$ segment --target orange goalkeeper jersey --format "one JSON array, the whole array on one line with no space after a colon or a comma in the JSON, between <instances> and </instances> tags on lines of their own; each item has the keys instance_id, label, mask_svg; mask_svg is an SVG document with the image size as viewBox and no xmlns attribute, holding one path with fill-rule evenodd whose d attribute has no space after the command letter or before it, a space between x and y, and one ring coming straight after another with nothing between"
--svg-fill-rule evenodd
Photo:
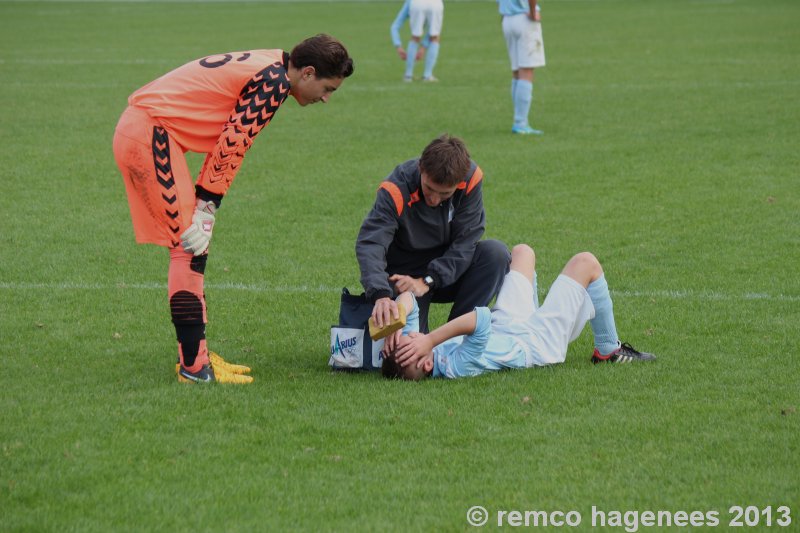
<instances>
[{"instance_id":1,"label":"orange goalkeeper jersey","mask_svg":"<svg viewBox=\"0 0 800 533\"><path fill-rule=\"evenodd\" d=\"M186 64L145 85L129 97L129 104L143 109L162 124L169 134L184 150L208 154L196 184L213 194L224 195L241 165L241 161L257 133L270 122L274 114L289 94L290 84L287 73L288 55L282 49L233 52L206 57Z\"/></svg>"}]
</instances>

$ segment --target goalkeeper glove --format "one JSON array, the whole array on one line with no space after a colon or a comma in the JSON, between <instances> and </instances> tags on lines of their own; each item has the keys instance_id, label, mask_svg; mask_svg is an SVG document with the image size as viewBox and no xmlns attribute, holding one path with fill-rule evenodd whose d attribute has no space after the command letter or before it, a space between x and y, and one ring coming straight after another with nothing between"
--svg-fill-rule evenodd
<instances>
[{"instance_id":1,"label":"goalkeeper glove","mask_svg":"<svg viewBox=\"0 0 800 533\"><path fill-rule=\"evenodd\" d=\"M184 250L196 256L203 254L208 249L215 221L216 206L213 202L209 202L198 199L191 225L181 234L182 245Z\"/></svg>"}]
</instances>

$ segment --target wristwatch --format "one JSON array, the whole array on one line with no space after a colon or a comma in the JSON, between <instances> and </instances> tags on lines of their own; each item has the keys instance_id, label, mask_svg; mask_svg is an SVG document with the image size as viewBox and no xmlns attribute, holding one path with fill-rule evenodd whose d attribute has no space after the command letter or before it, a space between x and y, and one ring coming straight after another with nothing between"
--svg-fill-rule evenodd
<instances>
[{"instance_id":1,"label":"wristwatch","mask_svg":"<svg viewBox=\"0 0 800 533\"><path fill-rule=\"evenodd\" d=\"M428 275L423 278L423 281L427 287L431 290L434 288L435 282L433 277L429 275Z\"/></svg>"}]
</instances>

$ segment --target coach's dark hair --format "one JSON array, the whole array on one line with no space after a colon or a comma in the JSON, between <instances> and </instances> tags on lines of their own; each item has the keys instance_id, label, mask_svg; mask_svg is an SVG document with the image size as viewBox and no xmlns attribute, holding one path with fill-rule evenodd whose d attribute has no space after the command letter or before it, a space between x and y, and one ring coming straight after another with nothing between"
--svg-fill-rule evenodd
<instances>
[{"instance_id":1,"label":"coach's dark hair","mask_svg":"<svg viewBox=\"0 0 800 533\"><path fill-rule=\"evenodd\" d=\"M290 62L296 68L300 69L307 66L314 66L317 78L346 78L353 74L354 68L353 62L343 44L332 36L325 34L318 34L303 41L294 47L290 54Z\"/></svg>"},{"instance_id":2,"label":"coach's dark hair","mask_svg":"<svg viewBox=\"0 0 800 533\"><path fill-rule=\"evenodd\" d=\"M450 187L458 184L466 178L471 165L470 156L464 143L459 138L444 134L434 140L425 148L419 161L420 169L432 180L438 184Z\"/></svg>"}]
</instances>

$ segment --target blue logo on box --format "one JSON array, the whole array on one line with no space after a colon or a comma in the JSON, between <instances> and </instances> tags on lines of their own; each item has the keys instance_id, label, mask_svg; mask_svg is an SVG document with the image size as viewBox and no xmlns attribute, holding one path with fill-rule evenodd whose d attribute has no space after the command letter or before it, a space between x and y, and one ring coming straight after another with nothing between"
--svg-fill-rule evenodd
<instances>
[{"instance_id":1,"label":"blue logo on box","mask_svg":"<svg viewBox=\"0 0 800 533\"><path fill-rule=\"evenodd\" d=\"M350 348L354 348L357 344L357 337L354 337L346 339L343 342L341 342L337 333L334 344L331 347L331 356L335 355L338 353L344 354L344 350Z\"/></svg>"}]
</instances>

